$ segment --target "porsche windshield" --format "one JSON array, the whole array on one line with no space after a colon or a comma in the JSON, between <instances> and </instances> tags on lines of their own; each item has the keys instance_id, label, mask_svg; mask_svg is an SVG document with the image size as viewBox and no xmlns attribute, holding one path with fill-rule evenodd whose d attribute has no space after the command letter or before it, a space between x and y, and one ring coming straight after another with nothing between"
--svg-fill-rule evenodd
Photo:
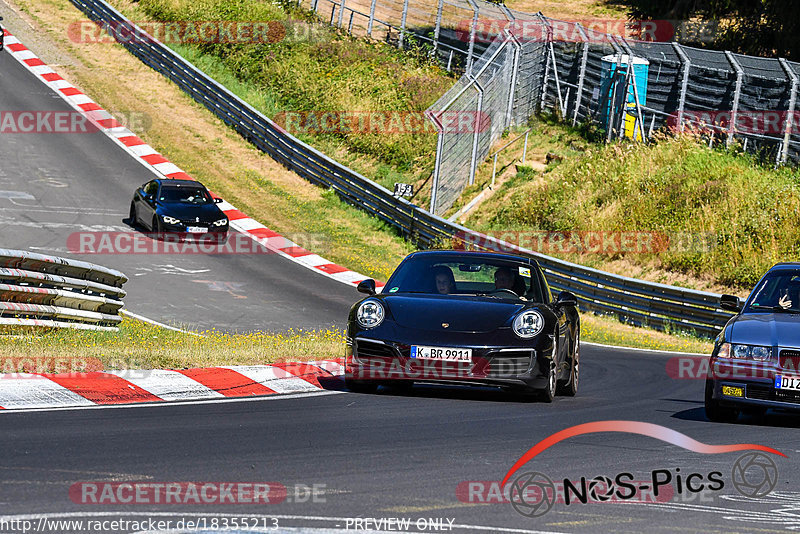
<instances>
[{"instance_id":1,"label":"porsche windshield","mask_svg":"<svg viewBox=\"0 0 800 534\"><path fill-rule=\"evenodd\" d=\"M535 268L530 265L500 260L489 260L481 258L462 258L426 256L409 259L401 265L391 278L384 291L388 293L410 293L480 295L501 298L522 298L542 303L542 290Z\"/></svg>"},{"instance_id":2,"label":"porsche windshield","mask_svg":"<svg viewBox=\"0 0 800 534\"><path fill-rule=\"evenodd\" d=\"M777 270L765 277L756 289L747 311L777 311L800 312L800 268L790 270Z\"/></svg>"},{"instance_id":3,"label":"porsche windshield","mask_svg":"<svg viewBox=\"0 0 800 534\"><path fill-rule=\"evenodd\" d=\"M159 200L168 203L208 204L213 202L207 191L201 188L193 187L162 187L159 196Z\"/></svg>"}]
</instances>

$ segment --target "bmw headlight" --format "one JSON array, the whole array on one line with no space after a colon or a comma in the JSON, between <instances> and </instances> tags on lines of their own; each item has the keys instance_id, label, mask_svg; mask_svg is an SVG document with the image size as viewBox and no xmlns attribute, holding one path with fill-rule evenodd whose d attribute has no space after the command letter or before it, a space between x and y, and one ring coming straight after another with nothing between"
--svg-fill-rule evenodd
<instances>
[{"instance_id":1,"label":"bmw headlight","mask_svg":"<svg viewBox=\"0 0 800 534\"><path fill-rule=\"evenodd\" d=\"M164 215L162 218L163 222L167 224L174 225L180 224L180 220L176 218L170 216Z\"/></svg>"},{"instance_id":2,"label":"bmw headlight","mask_svg":"<svg viewBox=\"0 0 800 534\"><path fill-rule=\"evenodd\" d=\"M227 218L224 218L213 222L213 226L220 227L224 226L229 223Z\"/></svg>"},{"instance_id":3,"label":"bmw headlight","mask_svg":"<svg viewBox=\"0 0 800 534\"><path fill-rule=\"evenodd\" d=\"M763 346L754 346L742 344L737 344L723 343L720 348L717 354L717 358L735 359L742 360L767 361L771 359L772 352L771 347Z\"/></svg>"},{"instance_id":4,"label":"bmw headlight","mask_svg":"<svg viewBox=\"0 0 800 534\"><path fill-rule=\"evenodd\" d=\"M513 328L515 334L522 338L530 338L534 337L540 333L544 326L544 320L541 314L537 311L533 310L529 310L520 314L514 319Z\"/></svg>"},{"instance_id":5,"label":"bmw headlight","mask_svg":"<svg viewBox=\"0 0 800 534\"><path fill-rule=\"evenodd\" d=\"M373 328L382 323L385 315L383 306L378 300L366 300L360 304L357 310L356 318L359 325L364 328Z\"/></svg>"}]
</instances>

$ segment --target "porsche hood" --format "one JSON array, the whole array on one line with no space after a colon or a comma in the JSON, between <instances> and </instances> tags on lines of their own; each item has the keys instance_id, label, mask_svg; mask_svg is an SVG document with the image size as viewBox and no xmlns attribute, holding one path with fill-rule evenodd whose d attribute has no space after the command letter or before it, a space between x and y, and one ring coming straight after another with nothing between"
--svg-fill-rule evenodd
<instances>
[{"instance_id":1,"label":"porsche hood","mask_svg":"<svg viewBox=\"0 0 800 534\"><path fill-rule=\"evenodd\" d=\"M422 330L441 331L443 323L448 323L448 331L469 333L490 332L504 325L524 307L522 303L489 298L447 295L427 295L423 296L405 295L387 295L382 299L397 324L403 327Z\"/></svg>"}]
</instances>

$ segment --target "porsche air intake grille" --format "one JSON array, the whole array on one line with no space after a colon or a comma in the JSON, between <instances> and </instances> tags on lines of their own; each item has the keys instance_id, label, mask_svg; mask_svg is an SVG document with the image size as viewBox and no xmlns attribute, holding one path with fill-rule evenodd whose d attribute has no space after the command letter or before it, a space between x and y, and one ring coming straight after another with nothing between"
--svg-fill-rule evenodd
<instances>
[{"instance_id":1,"label":"porsche air intake grille","mask_svg":"<svg viewBox=\"0 0 800 534\"><path fill-rule=\"evenodd\" d=\"M370 360L384 360L388 358L394 358L396 355L391 346L380 343L357 339L355 342L354 351L354 356L366 364Z\"/></svg>"},{"instance_id":2,"label":"porsche air intake grille","mask_svg":"<svg viewBox=\"0 0 800 534\"><path fill-rule=\"evenodd\" d=\"M780 366L784 369L795 371L800 371L800 350L781 350L779 359L780 361Z\"/></svg>"},{"instance_id":3,"label":"porsche air intake grille","mask_svg":"<svg viewBox=\"0 0 800 534\"><path fill-rule=\"evenodd\" d=\"M488 364L486 371L486 376L491 377L506 377L520 375L526 373L530 368L533 351L529 350L522 350L518 351L508 351L491 353L487 354Z\"/></svg>"}]
</instances>

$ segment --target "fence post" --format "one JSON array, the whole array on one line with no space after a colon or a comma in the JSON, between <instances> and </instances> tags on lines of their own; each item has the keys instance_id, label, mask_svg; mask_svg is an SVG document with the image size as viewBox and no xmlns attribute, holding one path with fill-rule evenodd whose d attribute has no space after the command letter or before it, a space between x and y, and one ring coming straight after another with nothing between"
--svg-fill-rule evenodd
<instances>
[{"instance_id":1,"label":"fence post","mask_svg":"<svg viewBox=\"0 0 800 534\"><path fill-rule=\"evenodd\" d=\"M466 70L470 72L473 61L474 47L479 14L479 7L475 1L476 0L468 0L469 3L473 10L473 17L470 32Z\"/></svg>"},{"instance_id":2,"label":"fence post","mask_svg":"<svg viewBox=\"0 0 800 534\"><path fill-rule=\"evenodd\" d=\"M781 163L786 163L788 156L790 138L796 106L798 89L798 78L785 59L780 58L779 61L787 76L790 80L792 84L789 106L785 123L784 138L780 158Z\"/></svg>"},{"instance_id":3,"label":"fence post","mask_svg":"<svg viewBox=\"0 0 800 534\"><path fill-rule=\"evenodd\" d=\"M545 71L543 79L542 94L540 104L540 111L544 111L547 93L547 87L549 80L549 75L550 63L548 57L548 45L543 46L543 53L545 61ZM537 15L547 30L547 43L550 44L552 40L552 27L542 13L540 11Z\"/></svg>"},{"instance_id":4,"label":"fence post","mask_svg":"<svg viewBox=\"0 0 800 534\"><path fill-rule=\"evenodd\" d=\"M575 126L577 122L580 107L582 100L583 88L585 80L586 67L588 59L589 47L589 39L581 24L577 23L576 26L585 42L584 41L583 52L580 68L578 84L576 92L575 108L573 114L572 125Z\"/></svg>"},{"instance_id":5,"label":"fence post","mask_svg":"<svg viewBox=\"0 0 800 534\"><path fill-rule=\"evenodd\" d=\"M680 132L684 132L684 124L683 120L690 73L691 65L691 61L678 43L674 42L672 44L677 55L679 56L683 70L681 83L681 87L677 113L677 120Z\"/></svg>"},{"instance_id":6,"label":"fence post","mask_svg":"<svg viewBox=\"0 0 800 534\"><path fill-rule=\"evenodd\" d=\"M438 48L440 31L441 29L441 25L443 9L444 0L439 0L438 5L435 25L434 36L433 51L433 55L435 58Z\"/></svg>"},{"instance_id":7,"label":"fence post","mask_svg":"<svg viewBox=\"0 0 800 534\"><path fill-rule=\"evenodd\" d=\"M509 98L507 107L505 127L509 127L513 121L513 109L516 93L516 86L518 78L519 63L522 47L512 32L505 30L507 37L507 42L512 42L514 47L514 57L512 67L512 76L509 94Z\"/></svg>"},{"instance_id":8,"label":"fence post","mask_svg":"<svg viewBox=\"0 0 800 534\"><path fill-rule=\"evenodd\" d=\"M341 28L343 23L343 16L345 8L345 4L346 0L340 0L340 7L338 15L338 19L337 26Z\"/></svg>"},{"instance_id":9,"label":"fence post","mask_svg":"<svg viewBox=\"0 0 800 534\"><path fill-rule=\"evenodd\" d=\"M731 112L731 116L726 143L726 147L730 147L734 137L736 121L737 117L743 77L743 70L730 51L725 51L725 55L736 73L737 77L733 103Z\"/></svg>"},{"instance_id":10,"label":"fence post","mask_svg":"<svg viewBox=\"0 0 800 534\"><path fill-rule=\"evenodd\" d=\"M370 13L367 32L369 37L372 37L373 23L374 23L377 0L372 0L370 9Z\"/></svg>"},{"instance_id":11,"label":"fence post","mask_svg":"<svg viewBox=\"0 0 800 534\"><path fill-rule=\"evenodd\" d=\"M403 9L401 19L401 26L400 30L399 43L398 47L403 50L404 37L406 26L407 16L408 12L409 0L404 0Z\"/></svg>"},{"instance_id":12,"label":"fence post","mask_svg":"<svg viewBox=\"0 0 800 534\"><path fill-rule=\"evenodd\" d=\"M467 75L472 81L478 93L478 104L477 108L476 119L474 123L475 127L475 131L473 135L473 147L470 173L469 186L474 184L477 169L478 159L478 147L481 119L483 108L483 104L484 90L477 79L472 77L468 70Z\"/></svg>"},{"instance_id":13,"label":"fence post","mask_svg":"<svg viewBox=\"0 0 800 534\"><path fill-rule=\"evenodd\" d=\"M319 11L318 10L318 6L319 0L315 0L313 1L312 10L315 12Z\"/></svg>"},{"instance_id":14,"label":"fence post","mask_svg":"<svg viewBox=\"0 0 800 534\"><path fill-rule=\"evenodd\" d=\"M429 116L438 129L437 148L435 160L434 174L432 184L430 206L429 211L436 216L436 204L439 180L441 161L441 156L443 148L444 130L439 123L438 125L433 115Z\"/></svg>"}]
</instances>

